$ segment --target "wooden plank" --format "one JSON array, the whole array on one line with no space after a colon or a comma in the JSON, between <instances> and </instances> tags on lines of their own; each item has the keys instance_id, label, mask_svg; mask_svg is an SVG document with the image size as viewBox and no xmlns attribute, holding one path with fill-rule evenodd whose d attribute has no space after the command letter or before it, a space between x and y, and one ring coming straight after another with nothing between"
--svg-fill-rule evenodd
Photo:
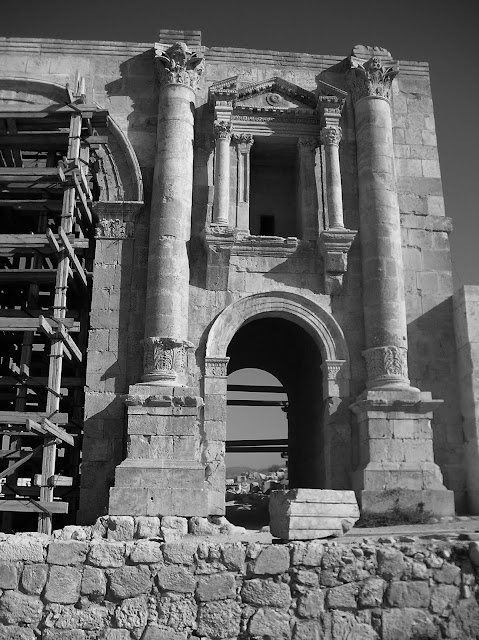
<instances>
[{"instance_id":1,"label":"wooden plank","mask_svg":"<svg viewBox=\"0 0 479 640\"><path fill-rule=\"evenodd\" d=\"M26 420L30 419L40 423L44 418L48 418L50 422L61 425L65 425L69 423L68 413L56 413L53 415L49 413L41 412L26 412L4 411L0 411L0 424L12 424L19 425L21 424L26 425Z\"/></svg>"},{"instance_id":2,"label":"wooden plank","mask_svg":"<svg viewBox=\"0 0 479 640\"><path fill-rule=\"evenodd\" d=\"M32 387L46 387L48 383L48 377L32 377L26 376L20 380L13 376L4 376L0 375L0 388L5 387L17 387L21 386ZM61 383L61 387L70 388L81 387L85 386L85 377L80 377L76 378L72 377L63 377Z\"/></svg>"},{"instance_id":3,"label":"wooden plank","mask_svg":"<svg viewBox=\"0 0 479 640\"><path fill-rule=\"evenodd\" d=\"M93 226L93 217L82 189L79 182L78 178L76 174L74 174L73 177L75 188L76 193L78 197L79 208L83 214L86 219L86 222L91 226Z\"/></svg>"},{"instance_id":4,"label":"wooden plank","mask_svg":"<svg viewBox=\"0 0 479 640\"><path fill-rule=\"evenodd\" d=\"M60 338L63 343L68 349L79 363L82 363L83 359L83 355L81 351L63 327L60 324L57 329L57 334Z\"/></svg>"},{"instance_id":5,"label":"wooden plank","mask_svg":"<svg viewBox=\"0 0 479 640\"><path fill-rule=\"evenodd\" d=\"M0 167L0 180L14 178L40 179L41 180L45 179L54 181L58 181L61 177L62 174L57 167L52 168L46 167L34 167L30 168L22 167Z\"/></svg>"},{"instance_id":6,"label":"wooden plank","mask_svg":"<svg viewBox=\"0 0 479 640\"><path fill-rule=\"evenodd\" d=\"M51 487L62 486L73 486L73 478L69 476L54 475L47 479L47 485ZM34 474L34 485L38 486L42 486L42 478L41 474Z\"/></svg>"},{"instance_id":7,"label":"wooden plank","mask_svg":"<svg viewBox=\"0 0 479 640\"><path fill-rule=\"evenodd\" d=\"M56 269L0 269L0 283L6 284L25 283L37 282L38 283L49 283L55 280L56 276Z\"/></svg>"},{"instance_id":8,"label":"wooden plank","mask_svg":"<svg viewBox=\"0 0 479 640\"><path fill-rule=\"evenodd\" d=\"M66 150L68 143L68 134L63 132L53 131L47 133L43 132L13 133L5 135L0 135L0 148L5 148L31 151Z\"/></svg>"},{"instance_id":9,"label":"wooden plank","mask_svg":"<svg viewBox=\"0 0 479 640\"><path fill-rule=\"evenodd\" d=\"M34 331L39 330L42 326L42 321L45 325L49 325L50 329L56 329L57 323L54 319L41 316L38 318L27 318L23 317L15 318L6 318L0 317L0 331L8 331L17 332ZM74 322L72 318L64 318L61 323L69 328L74 326Z\"/></svg>"},{"instance_id":10,"label":"wooden plank","mask_svg":"<svg viewBox=\"0 0 479 640\"><path fill-rule=\"evenodd\" d=\"M0 207L8 207L17 210L30 212L40 210L42 214L46 211L61 211L62 207L62 201L57 199L48 198L44 198L29 200L19 198L15 199L0 199Z\"/></svg>"},{"instance_id":11,"label":"wooden plank","mask_svg":"<svg viewBox=\"0 0 479 640\"><path fill-rule=\"evenodd\" d=\"M286 394L286 390L282 387L263 385L227 385L227 390L232 392L263 393L269 393Z\"/></svg>"},{"instance_id":12,"label":"wooden plank","mask_svg":"<svg viewBox=\"0 0 479 640\"><path fill-rule=\"evenodd\" d=\"M280 453L287 452L287 447L271 446L260 447L232 446L227 445L225 449L226 453Z\"/></svg>"},{"instance_id":13,"label":"wooden plank","mask_svg":"<svg viewBox=\"0 0 479 640\"><path fill-rule=\"evenodd\" d=\"M89 287L88 286L87 278L82 266L79 261L69 240L67 235L60 226L58 230L60 239L70 259L73 263L75 267L77 274L85 287Z\"/></svg>"},{"instance_id":14,"label":"wooden plank","mask_svg":"<svg viewBox=\"0 0 479 640\"><path fill-rule=\"evenodd\" d=\"M42 254L51 246L44 234L0 234L0 254L3 248L34 250L42 250ZM88 249L89 245L89 240L85 238L78 239L72 234L69 235L68 240L74 249ZM53 238L58 242L58 236L56 236L52 233L51 229L47 229L47 234L50 233Z\"/></svg>"},{"instance_id":15,"label":"wooden plank","mask_svg":"<svg viewBox=\"0 0 479 640\"><path fill-rule=\"evenodd\" d=\"M226 443L227 446L254 446L277 445L288 445L288 439L252 439L248 440L227 440Z\"/></svg>"},{"instance_id":16,"label":"wooden plank","mask_svg":"<svg viewBox=\"0 0 479 640\"><path fill-rule=\"evenodd\" d=\"M281 407L285 405L287 401L262 400L249 400L251 399L241 400L232 399L227 401L227 406L240 406L263 407L268 407L277 406Z\"/></svg>"},{"instance_id":17,"label":"wooden plank","mask_svg":"<svg viewBox=\"0 0 479 640\"><path fill-rule=\"evenodd\" d=\"M45 417L40 423L27 418L26 425L27 430L31 431L35 431L43 435L51 435L58 438L64 442L73 446L75 441L73 437L60 427L57 426L51 422Z\"/></svg>"},{"instance_id":18,"label":"wooden plank","mask_svg":"<svg viewBox=\"0 0 479 640\"><path fill-rule=\"evenodd\" d=\"M39 445L41 446L37 447L32 451L26 454L19 460L0 473L0 479L7 477L13 473L16 469L24 464L28 461L37 453L43 449L43 445Z\"/></svg>"},{"instance_id":19,"label":"wooden plank","mask_svg":"<svg viewBox=\"0 0 479 640\"><path fill-rule=\"evenodd\" d=\"M68 502L58 501L25 500L19 499L12 499L10 500L0 500L0 512L4 511L17 512L43 513L42 509L51 513L68 513Z\"/></svg>"}]
</instances>

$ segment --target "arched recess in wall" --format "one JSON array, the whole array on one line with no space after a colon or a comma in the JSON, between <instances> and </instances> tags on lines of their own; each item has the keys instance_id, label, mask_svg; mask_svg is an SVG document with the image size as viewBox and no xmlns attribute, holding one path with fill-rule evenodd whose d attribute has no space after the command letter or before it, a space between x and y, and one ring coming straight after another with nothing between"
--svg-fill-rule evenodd
<instances>
[{"instance_id":1,"label":"arched recess in wall","mask_svg":"<svg viewBox=\"0 0 479 640\"><path fill-rule=\"evenodd\" d=\"M99 200L108 202L125 201L143 201L143 184L139 162L131 144L119 124L109 115L106 130L98 129L98 135L108 135L108 143L100 146L96 153L98 165L97 169L100 192ZM35 78L11 76L0 78L0 111L30 111L44 111L53 112L69 103L69 97L65 86L55 82Z\"/></svg>"},{"instance_id":2,"label":"arched recess in wall","mask_svg":"<svg viewBox=\"0 0 479 640\"><path fill-rule=\"evenodd\" d=\"M323 392L326 397L345 397L349 395L349 381L350 377L348 347L342 329L334 318L314 301L293 292L270 291L245 297L231 304L218 315L210 329L206 345L206 364L226 358L228 345L239 328L252 321L268 316L287 319L297 324L307 331L318 347L322 356L324 377Z\"/></svg>"}]
</instances>

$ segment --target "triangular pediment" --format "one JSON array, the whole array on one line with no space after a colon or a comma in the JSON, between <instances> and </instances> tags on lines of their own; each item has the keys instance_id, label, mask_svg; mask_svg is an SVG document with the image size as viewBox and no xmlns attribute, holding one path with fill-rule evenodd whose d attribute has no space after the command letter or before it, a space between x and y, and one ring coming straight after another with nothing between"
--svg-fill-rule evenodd
<instances>
[{"instance_id":1,"label":"triangular pediment","mask_svg":"<svg viewBox=\"0 0 479 640\"><path fill-rule=\"evenodd\" d=\"M278 77L274 77L263 81L242 86L238 88L236 103L236 107L247 107L287 109L302 109L313 110L316 108L317 98L313 93L283 79Z\"/></svg>"}]
</instances>

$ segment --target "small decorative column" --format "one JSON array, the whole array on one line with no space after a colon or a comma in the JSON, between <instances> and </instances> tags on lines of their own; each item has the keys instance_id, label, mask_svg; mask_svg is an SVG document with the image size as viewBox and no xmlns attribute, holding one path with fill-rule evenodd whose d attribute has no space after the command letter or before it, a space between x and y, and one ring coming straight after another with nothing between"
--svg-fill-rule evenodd
<instances>
[{"instance_id":1,"label":"small decorative column","mask_svg":"<svg viewBox=\"0 0 479 640\"><path fill-rule=\"evenodd\" d=\"M237 229L249 233L249 206L250 184L250 151L255 138L250 134L240 133L238 134L233 134L233 140L236 146L238 162L237 175L237 216L236 225Z\"/></svg>"},{"instance_id":2,"label":"small decorative column","mask_svg":"<svg viewBox=\"0 0 479 640\"><path fill-rule=\"evenodd\" d=\"M332 294L339 293L342 289L343 277L347 270L348 254L357 232L344 228L341 174L339 152L339 147L342 136L342 130L339 124L344 103L344 98L338 98L334 96L319 96L319 107L322 111L322 127L320 135L320 139L323 149L326 199L328 227L321 232L319 242L320 250L324 260L324 272L325 292Z\"/></svg>"},{"instance_id":3,"label":"small decorative column","mask_svg":"<svg viewBox=\"0 0 479 640\"><path fill-rule=\"evenodd\" d=\"M193 170L193 129L196 85L203 69L203 58L194 51L190 51L184 43L177 43L172 46L156 44L156 60L160 85L157 137L157 151L154 174L150 224L150 233L144 349L144 369L143 382L179 386L186 385L186 351L193 346L188 340L189 268L186 244L190 236Z\"/></svg>"},{"instance_id":4,"label":"small decorative column","mask_svg":"<svg viewBox=\"0 0 479 640\"><path fill-rule=\"evenodd\" d=\"M213 214L213 220L214 224L223 225L227 226L229 221L229 202L230 180L230 157L231 123L222 119L221 121L216 121L214 129L216 142L215 147L215 182L214 186L215 192Z\"/></svg>"},{"instance_id":5,"label":"small decorative column","mask_svg":"<svg viewBox=\"0 0 479 640\"><path fill-rule=\"evenodd\" d=\"M360 234L362 258L363 297L366 348L363 352L367 369L367 389L350 408L357 415L359 467L354 476L355 487L361 498L363 511L382 512L396 508L408 510L416 509L442 516L454 514L454 493L445 489L440 469L434 461L431 423L432 412L442 401L432 400L430 393L409 386L407 364L407 332L400 219L396 187L391 114L389 100L391 84L398 71L392 66L384 67L379 56L365 61L352 57L347 75L355 110L359 190Z\"/></svg>"},{"instance_id":6,"label":"small decorative column","mask_svg":"<svg viewBox=\"0 0 479 640\"><path fill-rule=\"evenodd\" d=\"M295 222L298 230L297 236L307 240L314 240L318 234L318 199L315 168L317 151L319 144L319 140L314 137L302 137L298 138L299 181L298 196L299 200L297 209L299 219Z\"/></svg>"}]
</instances>

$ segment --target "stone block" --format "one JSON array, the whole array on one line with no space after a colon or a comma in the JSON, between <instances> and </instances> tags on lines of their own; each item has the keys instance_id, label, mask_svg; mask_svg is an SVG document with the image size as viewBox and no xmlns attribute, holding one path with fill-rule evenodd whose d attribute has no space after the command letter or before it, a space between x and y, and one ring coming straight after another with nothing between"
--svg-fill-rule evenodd
<instances>
[{"instance_id":1,"label":"stone block","mask_svg":"<svg viewBox=\"0 0 479 640\"><path fill-rule=\"evenodd\" d=\"M277 546L269 545L262 548L256 559L252 562L250 567L252 575L275 575L287 572L290 566L290 552L288 548L284 546Z\"/></svg>"},{"instance_id":2,"label":"stone block","mask_svg":"<svg viewBox=\"0 0 479 640\"><path fill-rule=\"evenodd\" d=\"M325 537L332 535L341 535L351 528L359 517L359 511L354 492L350 491L342 491L299 489L285 491L275 491L270 494L270 528L272 535L284 539L311 539Z\"/></svg>"},{"instance_id":3,"label":"stone block","mask_svg":"<svg viewBox=\"0 0 479 640\"><path fill-rule=\"evenodd\" d=\"M378 569L378 574L386 580L400 579L406 568L406 566L403 554L399 550L392 548L385 548L381 549L378 549L377 553Z\"/></svg>"},{"instance_id":4,"label":"stone block","mask_svg":"<svg viewBox=\"0 0 479 640\"><path fill-rule=\"evenodd\" d=\"M106 593L107 585L105 575L101 569L93 567L87 566L84 567L80 590L82 595L86 595L90 597L90 599L102 599Z\"/></svg>"},{"instance_id":5,"label":"stone block","mask_svg":"<svg viewBox=\"0 0 479 640\"><path fill-rule=\"evenodd\" d=\"M359 586L353 582L348 584L342 585L328 589L326 599L326 606L330 609L335 609L348 610L357 608L356 599L359 590Z\"/></svg>"},{"instance_id":6,"label":"stone block","mask_svg":"<svg viewBox=\"0 0 479 640\"><path fill-rule=\"evenodd\" d=\"M425 608L429 607L431 596L429 584L427 582L419 581L408 582L402 581L391 582L386 592L386 601L389 606L403 608L409 607L420 608Z\"/></svg>"},{"instance_id":7,"label":"stone block","mask_svg":"<svg viewBox=\"0 0 479 640\"><path fill-rule=\"evenodd\" d=\"M109 513L112 515L129 515L136 516L147 515L148 489L134 487L126 488L122 486L110 488Z\"/></svg>"},{"instance_id":8,"label":"stone block","mask_svg":"<svg viewBox=\"0 0 479 640\"><path fill-rule=\"evenodd\" d=\"M33 629L21 626L15 625L3 626L0 631L2 640L35 640L36 638ZM46 639L50 636L45 636Z\"/></svg>"},{"instance_id":9,"label":"stone block","mask_svg":"<svg viewBox=\"0 0 479 640\"><path fill-rule=\"evenodd\" d=\"M241 610L237 602L230 600L216 602L208 602L200 605L199 609L198 628L198 635L215 638L238 638L240 631ZM262 633L254 634L252 635L263 635ZM276 637L273 633L272 637Z\"/></svg>"},{"instance_id":10,"label":"stone block","mask_svg":"<svg viewBox=\"0 0 479 640\"><path fill-rule=\"evenodd\" d=\"M36 626L39 622L42 615L43 605L40 599L33 596L23 594L13 591L5 591L0 599L0 623L7 624L15 624Z\"/></svg>"},{"instance_id":11,"label":"stone block","mask_svg":"<svg viewBox=\"0 0 479 640\"><path fill-rule=\"evenodd\" d=\"M371 577L367 579L361 584L358 599L358 605L362 608L370 608L381 607L383 601L383 597L386 586L386 582L380 578Z\"/></svg>"},{"instance_id":12,"label":"stone block","mask_svg":"<svg viewBox=\"0 0 479 640\"><path fill-rule=\"evenodd\" d=\"M107 539L115 541L128 541L133 539L134 535L135 525L133 517L129 516L110 516L106 519L107 533Z\"/></svg>"},{"instance_id":13,"label":"stone block","mask_svg":"<svg viewBox=\"0 0 479 640\"><path fill-rule=\"evenodd\" d=\"M0 589L16 589L18 586L18 576L17 567L12 564L8 564L0 563Z\"/></svg>"},{"instance_id":14,"label":"stone block","mask_svg":"<svg viewBox=\"0 0 479 640\"><path fill-rule=\"evenodd\" d=\"M188 522L186 518L177 516L164 516L161 521L161 534L165 541L166 542L170 542L184 536L188 533Z\"/></svg>"},{"instance_id":15,"label":"stone block","mask_svg":"<svg viewBox=\"0 0 479 640\"><path fill-rule=\"evenodd\" d=\"M152 587L152 583L150 571L147 567L142 567L127 566L114 570L109 573L109 590L114 598L123 599L136 597L140 595L149 593Z\"/></svg>"},{"instance_id":16,"label":"stone block","mask_svg":"<svg viewBox=\"0 0 479 640\"><path fill-rule=\"evenodd\" d=\"M87 558L89 563L94 566L105 568L115 568L123 566L125 557L125 544L121 542L97 542L93 541Z\"/></svg>"},{"instance_id":17,"label":"stone block","mask_svg":"<svg viewBox=\"0 0 479 640\"><path fill-rule=\"evenodd\" d=\"M191 571L180 565L165 565L159 569L156 577L156 581L159 588L164 591L171 591L181 593L194 593L196 586L196 579Z\"/></svg>"},{"instance_id":18,"label":"stone block","mask_svg":"<svg viewBox=\"0 0 479 640\"><path fill-rule=\"evenodd\" d=\"M250 620L248 628L249 632L252 636L275 638L275 640L286 639L291 638L291 629L289 625L289 617L287 612L274 609L263 608L256 611Z\"/></svg>"},{"instance_id":19,"label":"stone block","mask_svg":"<svg viewBox=\"0 0 479 640\"><path fill-rule=\"evenodd\" d=\"M27 594L39 595L43 590L47 579L48 567L46 564L31 564L24 567L21 578L21 583L22 587Z\"/></svg>"},{"instance_id":20,"label":"stone block","mask_svg":"<svg viewBox=\"0 0 479 640\"><path fill-rule=\"evenodd\" d=\"M155 564L163 562L163 556L161 543L148 540L139 540L134 546L130 553L130 561L136 564Z\"/></svg>"},{"instance_id":21,"label":"stone block","mask_svg":"<svg viewBox=\"0 0 479 640\"><path fill-rule=\"evenodd\" d=\"M139 597L124 599L115 611L114 618L117 626L120 628L135 630L139 629L141 631L146 625L148 618L148 613L147 600L146 596L143 595Z\"/></svg>"},{"instance_id":22,"label":"stone block","mask_svg":"<svg viewBox=\"0 0 479 640\"><path fill-rule=\"evenodd\" d=\"M259 579L253 579L249 580L245 580L241 592L241 598L243 602L257 607L270 606L288 609L291 603L291 594L289 586L285 583L281 582L275 582L270 579L265 580ZM232 586L234 591L234 580ZM217 599L212 597L211 599Z\"/></svg>"},{"instance_id":23,"label":"stone block","mask_svg":"<svg viewBox=\"0 0 479 640\"><path fill-rule=\"evenodd\" d=\"M15 562L17 561L44 562L44 547L41 541L32 537L26 536L13 536L0 543L0 561L8 561Z\"/></svg>"},{"instance_id":24,"label":"stone block","mask_svg":"<svg viewBox=\"0 0 479 640\"><path fill-rule=\"evenodd\" d=\"M387 609L383 611L382 620L382 636L383 640L410 640L413 638L437 638L437 629L430 614L423 610L412 608L406 608L404 609Z\"/></svg>"},{"instance_id":25,"label":"stone block","mask_svg":"<svg viewBox=\"0 0 479 640\"><path fill-rule=\"evenodd\" d=\"M418 509L424 510L436 516L451 516L455 514L454 503L454 495L452 491L444 489L395 489L397 490L385 491L363 490L360 495L361 501L361 508L363 512L377 513L387 511L396 508L405 510ZM411 484L422 486L428 475L427 473L422 473L418 466L418 472L415 476L411 478ZM394 486L398 486L398 481L407 474L398 469L398 479Z\"/></svg>"},{"instance_id":26,"label":"stone block","mask_svg":"<svg viewBox=\"0 0 479 640\"><path fill-rule=\"evenodd\" d=\"M169 489L148 490L149 498L147 505L147 511L146 515L162 516L167 515L173 515L185 517L196 516L208 516L207 490L203 489L195 489L191 488L185 489L179 489L173 488Z\"/></svg>"},{"instance_id":27,"label":"stone block","mask_svg":"<svg viewBox=\"0 0 479 640\"><path fill-rule=\"evenodd\" d=\"M160 535L160 527L161 523L160 519L156 517L144 516L138 516L135 521L136 528L135 529L135 538L154 538Z\"/></svg>"},{"instance_id":28,"label":"stone block","mask_svg":"<svg viewBox=\"0 0 479 640\"><path fill-rule=\"evenodd\" d=\"M52 603L73 604L77 602L80 596L80 589L82 574L80 570L74 567L55 565L51 565L45 589L44 597L46 601Z\"/></svg>"},{"instance_id":29,"label":"stone block","mask_svg":"<svg viewBox=\"0 0 479 640\"><path fill-rule=\"evenodd\" d=\"M199 577L196 592L196 598L201 602L207 602L215 600L222 600L230 598L235 598L236 594L235 578L233 574L225 572Z\"/></svg>"},{"instance_id":30,"label":"stone block","mask_svg":"<svg viewBox=\"0 0 479 640\"><path fill-rule=\"evenodd\" d=\"M72 540L70 541L51 542L48 547L47 562L51 564L62 565L71 565L82 564L85 560L88 550L88 544L84 542L80 542Z\"/></svg>"}]
</instances>

